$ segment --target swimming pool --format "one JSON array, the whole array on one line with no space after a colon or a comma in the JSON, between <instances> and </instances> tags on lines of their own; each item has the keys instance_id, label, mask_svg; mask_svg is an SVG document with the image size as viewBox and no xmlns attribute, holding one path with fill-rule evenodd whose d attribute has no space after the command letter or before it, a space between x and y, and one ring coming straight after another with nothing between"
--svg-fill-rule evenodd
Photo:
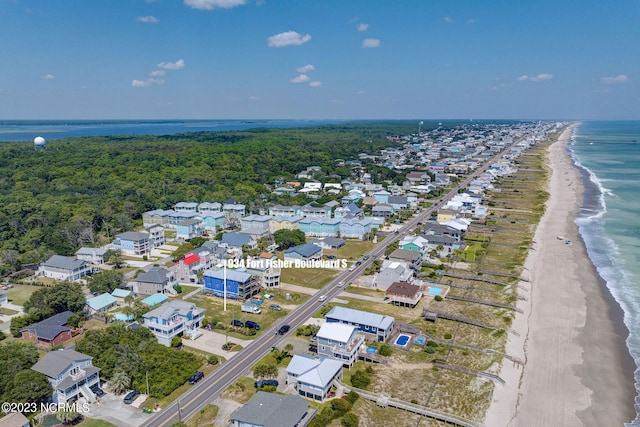
<instances>
[{"instance_id":1,"label":"swimming pool","mask_svg":"<svg viewBox=\"0 0 640 427\"><path fill-rule=\"evenodd\" d=\"M405 334L401 334L396 338L395 345L396 345L404 347L408 345L409 341L411 338L411 336Z\"/></svg>"},{"instance_id":2,"label":"swimming pool","mask_svg":"<svg viewBox=\"0 0 640 427\"><path fill-rule=\"evenodd\" d=\"M119 314L115 314L113 319L125 321L133 320L133 316L131 315Z\"/></svg>"},{"instance_id":3,"label":"swimming pool","mask_svg":"<svg viewBox=\"0 0 640 427\"><path fill-rule=\"evenodd\" d=\"M366 351L368 355L369 354L375 354L377 351L378 350L374 347L368 347Z\"/></svg>"},{"instance_id":4,"label":"swimming pool","mask_svg":"<svg viewBox=\"0 0 640 427\"><path fill-rule=\"evenodd\" d=\"M434 287L429 287L427 292L429 296L430 295L441 295L442 291L442 288Z\"/></svg>"},{"instance_id":5,"label":"swimming pool","mask_svg":"<svg viewBox=\"0 0 640 427\"><path fill-rule=\"evenodd\" d=\"M415 339L415 343L419 345L424 345L425 341L425 337L424 336L420 336Z\"/></svg>"}]
</instances>

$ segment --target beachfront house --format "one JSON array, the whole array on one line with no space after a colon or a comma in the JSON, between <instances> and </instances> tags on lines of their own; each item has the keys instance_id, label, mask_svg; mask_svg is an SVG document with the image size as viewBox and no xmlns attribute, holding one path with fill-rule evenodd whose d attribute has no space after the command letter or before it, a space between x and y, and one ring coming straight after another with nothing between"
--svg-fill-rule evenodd
<instances>
[{"instance_id":1,"label":"beachfront house","mask_svg":"<svg viewBox=\"0 0 640 427\"><path fill-rule=\"evenodd\" d=\"M392 333L395 323L395 318L388 316L339 306L335 306L325 316L326 322L336 322L354 326L367 337L375 341L381 342L385 342Z\"/></svg>"},{"instance_id":2,"label":"beachfront house","mask_svg":"<svg viewBox=\"0 0 640 427\"><path fill-rule=\"evenodd\" d=\"M295 354L286 368L287 376L286 382L294 388L300 396L320 402L324 402L327 397L335 381L340 381L342 377L343 362L329 358L316 358L308 355L300 354Z\"/></svg>"},{"instance_id":3,"label":"beachfront house","mask_svg":"<svg viewBox=\"0 0 640 427\"><path fill-rule=\"evenodd\" d=\"M345 366L350 367L357 361L359 348L365 343L364 335L360 334L355 326L334 322L325 322L316 334L317 342L318 356L332 358L341 361Z\"/></svg>"},{"instance_id":4,"label":"beachfront house","mask_svg":"<svg viewBox=\"0 0 640 427\"><path fill-rule=\"evenodd\" d=\"M421 286L415 285L408 282L395 282L385 290L385 301L395 305L413 308L418 304L423 294Z\"/></svg>"},{"instance_id":5,"label":"beachfront house","mask_svg":"<svg viewBox=\"0 0 640 427\"><path fill-rule=\"evenodd\" d=\"M230 419L234 427L301 427L306 425L316 411L310 410L309 403L299 396L270 393L262 391L258 391L248 402L231 414Z\"/></svg>"}]
</instances>

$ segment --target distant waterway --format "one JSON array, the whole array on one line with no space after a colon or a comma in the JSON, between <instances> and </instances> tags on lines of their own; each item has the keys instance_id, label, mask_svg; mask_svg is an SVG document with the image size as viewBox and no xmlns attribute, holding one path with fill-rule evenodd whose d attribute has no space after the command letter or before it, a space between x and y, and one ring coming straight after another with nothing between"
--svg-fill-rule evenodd
<instances>
[{"instance_id":1,"label":"distant waterway","mask_svg":"<svg viewBox=\"0 0 640 427\"><path fill-rule=\"evenodd\" d=\"M53 140L71 137L124 135L171 135L190 132L213 131L236 131L257 128L297 128L340 123L340 120L154 120L150 121L124 120L61 120L49 121L27 120L0 120L0 141L31 141L39 135L47 140Z\"/></svg>"}]
</instances>

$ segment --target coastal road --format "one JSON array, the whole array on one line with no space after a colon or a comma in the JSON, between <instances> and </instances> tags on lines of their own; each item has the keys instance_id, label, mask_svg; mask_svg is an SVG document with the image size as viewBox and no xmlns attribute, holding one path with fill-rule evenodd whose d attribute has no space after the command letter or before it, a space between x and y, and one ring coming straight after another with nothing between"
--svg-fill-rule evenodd
<instances>
[{"instance_id":1,"label":"coastal road","mask_svg":"<svg viewBox=\"0 0 640 427\"><path fill-rule=\"evenodd\" d=\"M291 328L287 335L292 333L325 304L316 297L311 297L288 315L240 351L236 356L225 362L216 370L195 385L178 399L153 416L142 426L149 427L156 427L167 426L177 420L187 420L198 412L203 406L219 397L222 392L242 375L249 372L252 366L265 355L285 337L277 334L277 330L283 325L288 324ZM461 189L466 187L476 177L485 172L490 165L501 157L503 153L521 141L523 137L504 149L486 162L433 205L424 210L401 226L397 234L392 234L388 236L369 253L369 258L351 271L345 271L322 289L316 295L326 295L327 301L341 293L343 288L338 286L339 282L348 283L361 275L364 269L371 265L374 260L383 256L387 247L394 242L402 239L421 222L428 220L434 210L439 209Z\"/></svg>"}]
</instances>

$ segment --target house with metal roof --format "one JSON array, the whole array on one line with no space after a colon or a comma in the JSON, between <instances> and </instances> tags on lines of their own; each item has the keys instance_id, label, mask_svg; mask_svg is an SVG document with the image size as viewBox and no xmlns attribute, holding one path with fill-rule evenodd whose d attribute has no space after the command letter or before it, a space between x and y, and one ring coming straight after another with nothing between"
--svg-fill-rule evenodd
<instances>
[{"instance_id":1,"label":"house with metal roof","mask_svg":"<svg viewBox=\"0 0 640 427\"><path fill-rule=\"evenodd\" d=\"M168 297L166 295L159 293L157 293L145 298L141 301L142 304L148 307L153 307L164 303L168 301Z\"/></svg>"},{"instance_id":2,"label":"house with metal roof","mask_svg":"<svg viewBox=\"0 0 640 427\"><path fill-rule=\"evenodd\" d=\"M308 218L304 218L298 222L298 228L305 233L306 237L325 237L329 236L336 237L340 230L340 220L338 219L327 217L310 217Z\"/></svg>"},{"instance_id":3,"label":"house with metal roof","mask_svg":"<svg viewBox=\"0 0 640 427\"><path fill-rule=\"evenodd\" d=\"M326 237L318 239L313 240L309 242L319 246L323 249L331 249L336 250L341 248L345 246L345 240L339 238L333 237Z\"/></svg>"},{"instance_id":4,"label":"house with metal roof","mask_svg":"<svg viewBox=\"0 0 640 427\"><path fill-rule=\"evenodd\" d=\"M303 261L316 260L320 260L322 257L322 248L319 246L309 242L307 243L289 248L284 251L284 260L286 261L305 260Z\"/></svg>"},{"instance_id":5,"label":"house with metal roof","mask_svg":"<svg viewBox=\"0 0 640 427\"><path fill-rule=\"evenodd\" d=\"M204 310L189 302L176 299L169 302L144 314L143 316L144 324L156 337L159 343L169 347L173 337L183 335L192 339L196 338L203 333L198 330L204 317Z\"/></svg>"},{"instance_id":6,"label":"house with metal roof","mask_svg":"<svg viewBox=\"0 0 640 427\"><path fill-rule=\"evenodd\" d=\"M248 272L231 269L225 268L205 270L203 275L204 281L204 291L211 293L215 296L243 300L249 299L260 291L261 287L260 283L256 277Z\"/></svg>"},{"instance_id":7,"label":"house with metal roof","mask_svg":"<svg viewBox=\"0 0 640 427\"><path fill-rule=\"evenodd\" d=\"M409 267L405 262L401 262L386 260L384 260L382 264L380 272L376 276L374 280L375 285L378 289L385 290L392 284L395 282L409 281L410 282L414 280L415 270Z\"/></svg>"},{"instance_id":8,"label":"house with metal roof","mask_svg":"<svg viewBox=\"0 0 640 427\"><path fill-rule=\"evenodd\" d=\"M76 253L76 257L77 259L89 262L93 264L104 264L105 261L104 256L109 249L103 248L95 248L81 247Z\"/></svg>"},{"instance_id":9,"label":"house with metal roof","mask_svg":"<svg viewBox=\"0 0 640 427\"><path fill-rule=\"evenodd\" d=\"M132 291L126 289L116 288L111 293L112 296L116 299L117 303L124 303L125 298L126 298L132 294Z\"/></svg>"},{"instance_id":10,"label":"house with metal roof","mask_svg":"<svg viewBox=\"0 0 640 427\"><path fill-rule=\"evenodd\" d=\"M179 202L174 206L174 210L177 212L195 212L197 211L198 203L192 202Z\"/></svg>"},{"instance_id":11,"label":"house with metal roof","mask_svg":"<svg viewBox=\"0 0 640 427\"><path fill-rule=\"evenodd\" d=\"M317 340L317 349L319 357L326 357L335 359L341 361L345 366L350 367L357 361L359 351L365 340L364 335L358 332L358 328L352 325L334 322L325 322L316 334Z\"/></svg>"},{"instance_id":12,"label":"house with metal roof","mask_svg":"<svg viewBox=\"0 0 640 427\"><path fill-rule=\"evenodd\" d=\"M65 342L72 338L72 329L67 326L67 322L70 317L74 316L74 312L66 311L52 316L37 323L29 325L21 330L22 338L27 341L35 343L37 345L49 348Z\"/></svg>"},{"instance_id":13,"label":"house with metal roof","mask_svg":"<svg viewBox=\"0 0 640 427\"><path fill-rule=\"evenodd\" d=\"M46 375L53 389L53 403L65 403L76 399L81 396L91 402L95 401L95 396L90 388L95 385L100 386L99 373L100 369L92 365L92 357L73 350L60 350L49 352L30 369Z\"/></svg>"},{"instance_id":14,"label":"house with metal roof","mask_svg":"<svg viewBox=\"0 0 640 427\"><path fill-rule=\"evenodd\" d=\"M219 246L225 247L229 249L233 249L242 250L243 246L247 246L251 249L257 248L257 242L250 234L242 232L227 232L222 235L222 239Z\"/></svg>"},{"instance_id":15,"label":"house with metal roof","mask_svg":"<svg viewBox=\"0 0 640 427\"><path fill-rule=\"evenodd\" d=\"M338 306L334 306L331 311L325 315L326 322L337 322L355 326L362 333L376 341L385 342L392 332L395 324L395 319L389 316Z\"/></svg>"},{"instance_id":16,"label":"house with metal roof","mask_svg":"<svg viewBox=\"0 0 640 427\"><path fill-rule=\"evenodd\" d=\"M372 216L381 218L388 219L393 215L393 209L391 205L385 204L379 204L372 207Z\"/></svg>"},{"instance_id":17,"label":"house with metal roof","mask_svg":"<svg viewBox=\"0 0 640 427\"><path fill-rule=\"evenodd\" d=\"M303 218L299 216L288 216L282 215L280 216L272 216L269 222L269 230L272 234L281 229L294 230L298 230L298 222Z\"/></svg>"},{"instance_id":18,"label":"house with metal roof","mask_svg":"<svg viewBox=\"0 0 640 427\"><path fill-rule=\"evenodd\" d=\"M343 362L329 358L316 358L308 355L300 354L294 355L286 369L287 375L286 383L292 385L299 395L309 399L322 402L326 399L331 388L336 380L341 380L342 376Z\"/></svg>"},{"instance_id":19,"label":"house with metal roof","mask_svg":"<svg viewBox=\"0 0 640 427\"><path fill-rule=\"evenodd\" d=\"M249 234L255 238L258 238L265 235L270 233L269 225L272 217L268 215L251 215L241 218L241 227L242 231Z\"/></svg>"},{"instance_id":20,"label":"house with metal roof","mask_svg":"<svg viewBox=\"0 0 640 427\"><path fill-rule=\"evenodd\" d=\"M365 218L363 219L342 219L340 226L340 236L344 238L353 238L361 240L364 240L369 234L372 231L370 218Z\"/></svg>"},{"instance_id":21,"label":"house with metal roof","mask_svg":"<svg viewBox=\"0 0 640 427\"><path fill-rule=\"evenodd\" d=\"M93 270L91 264L87 261L65 256L57 255L52 255L39 269L39 274L54 279L72 281L76 281L90 274Z\"/></svg>"},{"instance_id":22,"label":"house with metal roof","mask_svg":"<svg viewBox=\"0 0 640 427\"><path fill-rule=\"evenodd\" d=\"M161 225L166 226L169 222L169 215L175 211L171 210L165 210L160 209L144 212L142 215L143 222L143 226L146 227L153 225Z\"/></svg>"},{"instance_id":23,"label":"house with metal roof","mask_svg":"<svg viewBox=\"0 0 640 427\"><path fill-rule=\"evenodd\" d=\"M139 274L138 275L133 282L133 292L137 295L152 295L158 293L167 293L175 295L175 290L172 288L179 282L173 272L162 267L154 267L147 271Z\"/></svg>"},{"instance_id":24,"label":"house with metal roof","mask_svg":"<svg viewBox=\"0 0 640 427\"><path fill-rule=\"evenodd\" d=\"M233 423L234 427L295 427L304 426L308 423L315 413L309 406L308 402L298 396L277 394L260 391L258 391L247 403L232 413L230 418Z\"/></svg>"},{"instance_id":25,"label":"house with metal roof","mask_svg":"<svg viewBox=\"0 0 640 427\"><path fill-rule=\"evenodd\" d=\"M117 301L115 297L108 293L104 293L95 297L88 299L85 304L85 311L88 315L92 315L98 313L104 313L108 311L117 305Z\"/></svg>"},{"instance_id":26,"label":"house with metal roof","mask_svg":"<svg viewBox=\"0 0 640 427\"><path fill-rule=\"evenodd\" d=\"M134 256L141 256L146 255L150 252L149 234L140 232L127 232L116 235L113 244L114 249L119 250L124 254Z\"/></svg>"},{"instance_id":27,"label":"house with metal roof","mask_svg":"<svg viewBox=\"0 0 640 427\"><path fill-rule=\"evenodd\" d=\"M205 226L203 220L197 217L180 222L176 227L176 238L178 239L189 240L195 237L199 237L203 234L205 230Z\"/></svg>"}]
</instances>

